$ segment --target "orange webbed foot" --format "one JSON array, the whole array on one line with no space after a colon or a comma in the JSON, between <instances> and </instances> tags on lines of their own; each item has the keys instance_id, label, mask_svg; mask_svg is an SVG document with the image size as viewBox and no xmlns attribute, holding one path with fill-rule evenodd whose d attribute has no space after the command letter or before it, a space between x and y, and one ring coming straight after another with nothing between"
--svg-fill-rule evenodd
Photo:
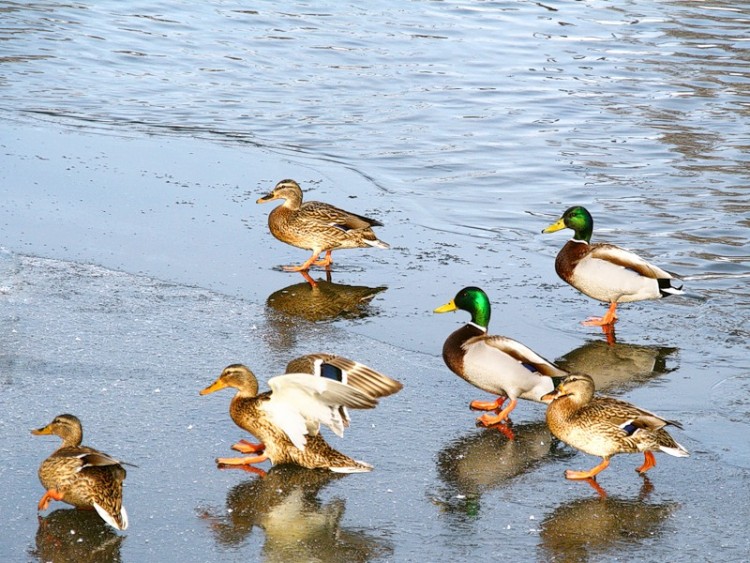
<instances>
[{"instance_id":1,"label":"orange webbed foot","mask_svg":"<svg viewBox=\"0 0 750 563\"><path fill-rule=\"evenodd\" d=\"M60 492L55 489L48 489L38 503L38 510L46 510L49 506L51 500L59 501L63 501L63 496Z\"/></svg>"},{"instance_id":2,"label":"orange webbed foot","mask_svg":"<svg viewBox=\"0 0 750 563\"><path fill-rule=\"evenodd\" d=\"M500 423L508 419L511 412L517 405L517 399L512 399L506 408L495 415L485 414L477 418L477 424L487 427L492 426Z\"/></svg>"},{"instance_id":3,"label":"orange webbed foot","mask_svg":"<svg viewBox=\"0 0 750 563\"><path fill-rule=\"evenodd\" d=\"M608 459L603 459L601 463L590 470L586 471L582 471L568 470L565 471L565 477L570 480L582 480L593 479L602 471L607 468L610 463Z\"/></svg>"},{"instance_id":4,"label":"orange webbed foot","mask_svg":"<svg viewBox=\"0 0 750 563\"><path fill-rule=\"evenodd\" d=\"M507 397L499 397L493 401L483 401L475 400L470 403L470 407L472 410L493 411L499 409L501 409Z\"/></svg>"},{"instance_id":5,"label":"orange webbed foot","mask_svg":"<svg viewBox=\"0 0 750 563\"><path fill-rule=\"evenodd\" d=\"M636 470L638 473L643 474L650 469L656 465L655 457L651 451L645 451L644 454L644 463L639 467Z\"/></svg>"},{"instance_id":6,"label":"orange webbed foot","mask_svg":"<svg viewBox=\"0 0 750 563\"><path fill-rule=\"evenodd\" d=\"M235 450L245 454L258 453L262 453L265 449L265 445L262 443L253 443L243 439L238 442L230 447Z\"/></svg>"},{"instance_id":7,"label":"orange webbed foot","mask_svg":"<svg viewBox=\"0 0 750 563\"><path fill-rule=\"evenodd\" d=\"M607 312L603 317L592 317L580 323L585 326L597 326L604 327L612 325L617 321L617 317L616 312L617 303L611 303Z\"/></svg>"}]
</instances>

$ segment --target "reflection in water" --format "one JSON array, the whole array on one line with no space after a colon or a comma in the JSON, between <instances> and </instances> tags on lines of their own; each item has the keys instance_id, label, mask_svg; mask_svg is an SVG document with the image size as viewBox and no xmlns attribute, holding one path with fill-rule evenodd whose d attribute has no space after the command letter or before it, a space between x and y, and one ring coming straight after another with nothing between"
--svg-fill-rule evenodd
<instances>
[{"instance_id":1,"label":"reflection in water","mask_svg":"<svg viewBox=\"0 0 750 563\"><path fill-rule=\"evenodd\" d=\"M514 440L509 440L503 433L493 429L475 431L448 444L438 455L437 463L439 476L447 486L442 497L439 501L444 510L451 513L475 516L479 510L481 493L500 486L516 476L528 471L546 457L562 455L566 457L573 456L573 451L557 452L558 442L550 433L545 422L535 422L513 426Z\"/></svg>"},{"instance_id":2,"label":"reflection in water","mask_svg":"<svg viewBox=\"0 0 750 563\"><path fill-rule=\"evenodd\" d=\"M39 525L36 536L36 549L29 552L41 562L68 563L73 561L82 563L103 561L112 562L121 562L120 548L125 536L119 535L102 520L94 510L58 509L43 517L39 516Z\"/></svg>"},{"instance_id":3,"label":"reflection in water","mask_svg":"<svg viewBox=\"0 0 750 563\"><path fill-rule=\"evenodd\" d=\"M598 561L607 556L618 556L620 550L626 550L644 540L652 540L661 533L665 522L679 506L676 502L656 504L646 502L646 497L652 487L648 479L644 477L644 484L638 498L631 500L598 497L576 500L560 506L545 518L541 525L540 537L543 553L542 560L562 562Z\"/></svg>"},{"instance_id":4,"label":"reflection in water","mask_svg":"<svg viewBox=\"0 0 750 563\"><path fill-rule=\"evenodd\" d=\"M388 289L384 286L378 287L359 286L340 284L331 281L329 271L326 279L314 280L305 271L301 274L309 281L294 284L274 292L266 300L268 322L272 329L270 333L272 340L268 344L277 349L287 349L293 346L299 332L299 319L312 322L329 321L339 318L353 319L366 317L371 314L369 303L375 295Z\"/></svg>"},{"instance_id":5,"label":"reflection in water","mask_svg":"<svg viewBox=\"0 0 750 563\"><path fill-rule=\"evenodd\" d=\"M364 532L347 530L340 527L345 508L345 500L336 498L323 505L317 495L330 482L345 476L327 471L310 470L294 466L285 465L272 467L265 477L241 482L228 492L225 511L205 511L202 517L209 521L217 543L224 546L238 546L249 536L255 526L260 527L266 533L263 554L265 561L363 561L392 555L393 547L388 541L368 535Z\"/></svg>"},{"instance_id":6,"label":"reflection in water","mask_svg":"<svg viewBox=\"0 0 750 563\"><path fill-rule=\"evenodd\" d=\"M313 322L331 320L339 317L356 318L367 316L366 306L375 295L387 289L385 286L379 287L356 286L334 283L330 279L330 271L326 280L313 280L305 271L303 274L309 281L297 283L272 293L267 299L266 303L269 308L289 317L300 318Z\"/></svg>"},{"instance_id":7,"label":"reflection in water","mask_svg":"<svg viewBox=\"0 0 750 563\"><path fill-rule=\"evenodd\" d=\"M611 344L598 340L592 340L557 359L555 363L560 367L571 373L586 373L594 379L597 391L606 392L619 392L643 384L653 377L674 371L676 367L668 367L668 359L677 352L678 348L627 344L621 343Z\"/></svg>"}]
</instances>

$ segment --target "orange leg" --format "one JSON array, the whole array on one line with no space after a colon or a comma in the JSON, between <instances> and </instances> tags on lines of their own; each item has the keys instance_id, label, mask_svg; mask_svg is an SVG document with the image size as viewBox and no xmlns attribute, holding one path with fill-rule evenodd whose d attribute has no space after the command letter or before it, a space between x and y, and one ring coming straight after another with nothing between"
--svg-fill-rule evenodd
<instances>
[{"instance_id":1,"label":"orange leg","mask_svg":"<svg viewBox=\"0 0 750 563\"><path fill-rule=\"evenodd\" d=\"M600 486L594 478L589 478L585 480L597 493L602 499L606 499L607 495L606 491Z\"/></svg>"},{"instance_id":2,"label":"orange leg","mask_svg":"<svg viewBox=\"0 0 750 563\"><path fill-rule=\"evenodd\" d=\"M38 503L38 510L45 510L48 508L50 500L61 501L63 500L63 494L55 489L48 489Z\"/></svg>"},{"instance_id":3,"label":"orange leg","mask_svg":"<svg viewBox=\"0 0 750 563\"><path fill-rule=\"evenodd\" d=\"M289 271L305 271L309 270L310 266L316 261L319 255L319 252L314 252L311 257L300 266L284 266L282 270Z\"/></svg>"},{"instance_id":4,"label":"orange leg","mask_svg":"<svg viewBox=\"0 0 750 563\"><path fill-rule=\"evenodd\" d=\"M327 250L324 258L320 260L318 260L313 263L314 265L324 267L328 269L329 267L332 263L332 252L331 250Z\"/></svg>"},{"instance_id":5,"label":"orange leg","mask_svg":"<svg viewBox=\"0 0 750 563\"><path fill-rule=\"evenodd\" d=\"M512 399L506 408L496 415L485 414L477 418L477 422L482 425L486 427L494 425L504 421L507 419L511 411L516 407L517 401L516 399Z\"/></svg>"},{"instance_id":6,"label":"orange leg","mask_svg":"<svg viewBox=\"0 0 750 563\"><path fill-rule=\"evenodd\" d=\"M608 467L610 462L608 458L604 458L600 464L588 471L582 471L566 470L565 475L566 478L572 480L583 480L593 478L599 473Z\"/></svg>"},{"instance_id":7,"label":"orange leg","mask_svg":"<svg viewBox=\"0 0 750 563\"><path fill-rule=\"evenodd\" d=\"M476 410L490 411L500 409L504 403L507 397L499 397L493 401L481 401L475 400L470 403L470 408Z\"/></svg>"},{"instance_id":8,"label":"orange leg","mask_svg":"<svg viewBox=\"0 0 750 563\"><path fill-rule=\"evenodd\" d=\"M242 439L237 443L230 447L235 450L245 454L254 453L262 453L265 449L265 445L262 443L252 443L246 440Z\"/></svg>"},{"instance_id":9,"label":"orange leg","mask_svg":"<svg viewBox=\"0 0 750 563\"><path fill-rule=\"evenodd\" d=\"M651 451L647 451L643 453L645 457L644 462L641 466L636 469L638 473L642 474L644 473L656 465L655 457Z\"/></svg>"},{"instance_id":10,"label":"orange leg","mask_svg":"<svg viewBox=\"0 0 750 563\"><path fill-rule=\"evenodd\" d=\"M220 466L233 466L250 465L263 462L269 459L267 455L264 453L256 456L252 456L237 458L217 458L216 463Z\"/></svg>"},{"instance_id":11,"label":"orange leg","mask_svg":"<svg viewBox=\"0 0 750 563\"><path fill-rule=\"evenodd\" d=\"M493 427L503 434L508 440L513 441L515 438L514 434L511 428L508 424L504 423L499 423Z\"/></svg>"},{"instance_id":12,"label":"orange leg","mask_svg":"<svg viewBox=\"0 0 750 563\"><path fill-rule=\"evenodd\" d=\"M308 273L306 270L303 270L299 272L310 285L312 288L316 288L318 284L317 283Z\"/></svg>"},{"instance_id":13,"label":"orange leg","mask_svg":"<svg viewBox=\"0 0 750 563\"><path fill-rule=\"evenodd\" d=\"M586 320L581 323L582 325L587 326L606 326L614 324L617 320L616 310L617 306L616 302L611 303L607 312L603 317L593 317Z\"/></svg>"},{"instance_id":14,"label":"orange leg","mask_svg":"<svg viewBox=\"0 0 750 563\"><path fill-rule=\"evenodd\" d=\"M602 331L605 336L608 345L613 346L616 344L616 338L614 324L606 325L601 327Z\"/></svg>"}]
</instances>

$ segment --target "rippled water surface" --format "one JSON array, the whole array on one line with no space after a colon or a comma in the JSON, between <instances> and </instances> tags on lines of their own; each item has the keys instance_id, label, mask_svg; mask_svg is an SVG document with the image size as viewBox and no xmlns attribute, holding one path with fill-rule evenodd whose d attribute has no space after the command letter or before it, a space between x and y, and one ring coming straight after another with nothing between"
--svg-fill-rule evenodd
<instances>
[{"instance_id":1,"label":"rippled water surface","mask_svg":"<svg viewBox=\"0 0 750 563\"><path fill-rule=\"evenodd\" d=\"M0 2L0 318L0 450L1 559L11 561L466 560L512 553L517 560L747 560L750 546L740 522L748 521L750 450L747 440L750 296L750 8L741 2L441 2L110 2ZM540 405L523 403L513 414L515 441L493 430L474 429L467 403L483 395L448 372L439 356L443 339L466 318L430 312L467 284L483 286L493 302L492 331L516 338L567 368L592 373L607 391L684 422L676 436L693 454L688 460L661 457L645 481L633 473L635 456L617 458L599 480L608 496L562 478L562 469L592 467L596 460L549 439ZM376 465L374 473L340 478L283 468L265 477L216 470L212 460L242 435L226 416L229 397L197 396L227 362L245 361L264 378L275 374L296 354L332 350L364 361L404 382L405 390L358 417L338 449ZM590 209L596 221L593 237L636 250L684 279L687 296L622 306L614 347L597 331L577 323L602 308L558 280L553 258L569 235L539 232L576 202ZM82 417L88 442L140 466L129 471L125 497L133 525L124 535L105 530L94 517L59 508L36 519L37 467L54 443L27 433L65 410ZM335 270L315 288L277 266L303 262L307 253L272 240L265 222L271 206L254 202L285 176L298 179L309 198L325 200L383 221L378 233L393 249L334 252Z\"/></svg>"}]
</instances>

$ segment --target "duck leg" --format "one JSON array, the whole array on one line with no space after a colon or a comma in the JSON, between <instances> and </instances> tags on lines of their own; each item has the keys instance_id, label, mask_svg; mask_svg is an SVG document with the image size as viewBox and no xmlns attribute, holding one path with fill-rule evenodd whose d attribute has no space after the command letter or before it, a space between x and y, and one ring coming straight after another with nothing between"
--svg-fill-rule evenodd
<instances>
[{"instance_id":1,"label":"duck leg","mask_svg":"<svg viewBox=\"0 0 750 563\"><path fill-rule=\"evenodd\" d=\"M231 446L231 448L242 453L248 454L253 453L262 453L265 449L265 445L262 443L252 443L246 440L242 439L239 442Z\"/></svg>"},{"instance_id":2,"label":"duck leg","mask_svg":"<svg viewBox=\"0 0 750 563\"><path fill-rule=\"evenodd\" d=\"M603 317L592 317L580 323L585 326L606 326L614 324L617 320L616 310L617 306L617 302L611 302L609 308L607 312Z\"/></svg>"},{"instance_id":3,"label":"duck leg","mask_svg":"<svg viewBox=\"0 0 750 563\"><path fill-rule=\"evenodd\" d=\"M643 474L650 469L656 465L655 457L651 451L647 451L643 453L645 457L644 462L641 466L636 469L637 473Z\"/></svg>"},{"instance_id":4,"label":"duck leg","mask_svg":"<svg viewBox=\"0 0 750 563\"><path fill-rule=\"evenodd\" d=\"M55 489L48 489L38 503L38 510L45 510L49 507L50 500L61 501L63 500L63 494Z\"/></svg>"},{"instance_id":5,"label":"duck leg","mask_svg":"<svg viewBox=\"0 0 750 563\"><path fill-rule=\"evenodd\" d=\"M582 471L566 470L565 475L566 478L572 480L584 480L588 479L593 478L599 473L608 467L610 462L608 458L603 458L602 462L598 465L588 471Z\"/></svg>"},{"instance_id":6,"label":"duck leg","mask_svg":"<svg viewBox=\"0 0 750 563\"><path fill-rule=\"evenodd\" d=\"M493 401L483 401L475 400L470 403L470 408L476 410L491 411L496 410L501 408L505 401L507 397L499 397Z\"/></svg>"},{"instance_id":7,"label":"duck leg","mask_svg":"<svg viewBox=\"0 0 750 563\"><path fill-rule=\"evenodd\" d=\"M237 466L250 465L263 462L269 459L265 453L254 456L241 457L229 458L217 458L216 461L217 465L222 466Z\"/></svg>"},{"instance_id":8,"label":"duck leg","mask_svg":"<svg viewBox=\"0 0 750 563\"><path fill-rule=\"evenodd\" d=\"M324 259L318 260L312 263L317 266L325 267L327 270L332 263L332 250L327 250Z\"/></svg>"},{"instance_id":9,"label":"duck leg","mask_svg":"<svg viewBox=\"0 0 750 563\"><path fill-rule=\"evenodd\" d=\"M517 403L517 399L511 399L511 400L507 407L501 411L497 415L485 414L477 418L477 422L482 425L486 427L494 425L504 421L508 418L511 411L516 407Z\"/></svg>"},{"instance_id":10,"label":"duck leg","mask_svg":"<svg viewBox=\"0 0 750 563\"><path fill-rule=\"evenodd\" d=\"M283 266L283 271L305 271L309 270L310 266L314 264L318 257L320 253L320 251L316 252L313 252L312 256L300 266Z\"/></svg>"}]
</instances>

